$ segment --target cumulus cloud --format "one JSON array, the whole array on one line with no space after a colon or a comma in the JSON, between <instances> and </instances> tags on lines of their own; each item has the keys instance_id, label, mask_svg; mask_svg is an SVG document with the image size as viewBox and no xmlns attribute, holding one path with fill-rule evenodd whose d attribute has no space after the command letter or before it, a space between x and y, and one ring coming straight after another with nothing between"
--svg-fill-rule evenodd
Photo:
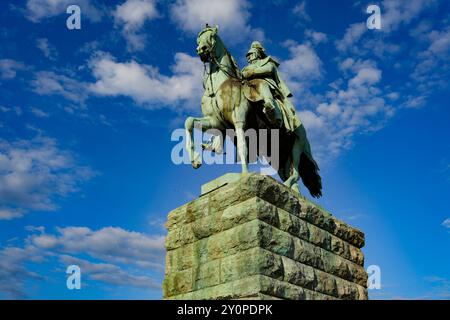
<instances>
[{"instance_id":1,"label":"cumulus cloud","mask_svg":"<svg viewBox=\"0 0 450 320\"><path fill-rule=\"evenodd\" d=\"M90 90L96 94L103 96L126 96L131 98L139 104L146 107L154 107L158 104L174 106L174 104L186 103L185 107L192 105L194 100L198 102L202 94L202 82L203 66L198 58L190 56L184 53L176 53L174 65L171 68L173 73L172 77L161 74L157 68L149 65L140 64L133 60L126 62L118 62L110 55L102 55L92 60L90 64L93 74L96 79L95 83L89 86Z\"/></svg>"},{"instance_id":2,"label":"cumulus cloud","mask_svg":"<svg viewBox=\"0 0 450 320\"><path fill-rule=\"evenodd\" d=\"M31 246L25 246L24 248L14 247L7 247L0 250L0 292L6 294L8 298L19 299L27 298L25 284L26 281L32 279L39 280L43 280L43 277L36 273L27 269L25 265L26 263L35 262L42 262L42 254L35 248Z\"/></svg>"},{"instance_id":3,"label":"cumulus cloud","mask_svg":"<svg viewBox=\"0 0 450 320\"><path fill-rule=\"evenodd\" d=\"M57 234L53 235L44 233L31 237L31 241L36 247L44 249L51 249L60 252L71 254L78 254L82 253L87 254L94 258L114 263L134 264L143 268L156 268L163 269L164 251L164 236L150 237L139 232L127 231L121 228L107 227L94 231L85 227L67 227L65 228L57 228Z\"/></svg>"},{"instance_id":4,"label":"cumulus cloud","mask_svg":"<svg viewBox=\"0 0 450 320\"><path fill-rule=\"evenodd\" d=\"M117 21L124 24L125 29L134 29L142 27L142 26L146 20L155 18L159 16L158 12L156 8L156 2L153 0L128 0L120 5L118 5L114 13L114 16Z\"/></svg>"},{"instance_id":5,"label":"cumulus cloud","mask_svg":"<svg viewBox=\"0 0 450 320\"><path fill-rule=\"evenodd\" d=\"M21 62L10 59L0 59L0 78L5 79L12 79L16 77L17 71L24 70L26 69L25 65Z\"/></svg>"},{"instance_id":6,"label":"cumulus cloud","mask_svg":"<svg viewBox=\"0 0 450 320\"><path fill-rule=\"evenodd\" d=\"M296 89L300 90L302 86L306 86L308 82L315 80L320 79L322 75L322 62L312 46L305 44L299 44L293 41L289 40L284 43L289 51L289 58L281 62L280 69L283 75L292 88L291 91Z\"/></svg>"},{"instance_id":7,"label":"cumulus cloud","mask_svg":"<svg viewBox=\"0 0 450 320\"><path fill-rule=\"evenodd\" d=\"M422 92L428 92L433 88L445 88L448 84L448 73L450 69L450 65L448 59L450 52L450 27L447 27L442 30L431 30L422 34L420 39L425 43L426 48L417 54L417 62L411 77L418 82L418 90Z\"/></svg>"},{"instance_id":8,"label":"cumulus cloud","mask_svg":"<svg viewBox=\"0 0 450 320\"><path fill-rule=\"evenodd\" d=\"M244 0L177 0L171 7L171 18L181 29L192 35L196 34L204 28L206 23L213 25L219 25L219 31L226 41L238 42L252 36L252 38L262 40L264 36L262 30L253 28L249 25L250 11L250 5L248 1Z\"/></svg>"},{"instance_id":9,"label":"cumulus cloud","mask_svg":"<svg viewBox=\"0 0 450 320\"><path fill-rule=\"evenodd\" d=\"M306 40L313 45L317 45L322 43L326 43L328 40L327 34L310 29L306 29L304 33L305 35Z\"/></svg>"},{"instance_id":10,"label":"cumulus cloud","mask_svg":"<svg viewBox=\"0 0 450 320\"><path fill-rule=\"evenodd\" d=\"M80 6L83 19L85 17L91 21L96 22L100 21L103 15L103 11L94 1L88 0L79 0L75 3L71 0L27 0L25 12L28 19L33 22L38 23L44 19L49 18L60 15L66 15L66 11L67 7L73 4Z\"/></svg>"},{"instance_id":11,"label":"cumulus cloud","mask_svg":"<svg viewBox=\"0 0 450 320\"><path fill-rule=\"evenodd\" d=\"M349 26L346 30L344 35L342 39L336 41L336 48L340 51L344 51L353 46L361 37L367 29L365 23L354 23Z\"/></svg>"},{"instance_id":12,"label":"cumulus cloud","mask_svg":"<svg viewBox=\"0 0 450 320\"><path fill-rule=\"evenodd\" d=\"M37 137L31 140L18 140L11 143L0 138L0 219L7 220L20 217L31 210L48 211L53 211L57 209L55 198L65 196L78 190L80 183L92 177L93 173L89 168L77 165L74 156L71 152L59 149L55 140L47 137Z\"/></svg>"},{"instance_id":13,"label":"cumulus cloud","mask_svg":"<svg viewBox=\"0 0 450 320\"><path fill-rule=\"evenodd\" d=\"M301 44L291 40L289 40L284 42L284 46L288 49L289 54L287 59L283 60L280 60L280 72L282 77L294 95L292 99L298 108L305 108L306 105L313 105L318 103L318 97L311 93L311 88L318 83L320 79L322 79L324 73L323 64L316 52L311 42L307 41Z\"/></svg>"},{"instance_id":14,"label":"cumulus cloud","mask_svg":"<svg viewBox=\"0 0 450 320\"><path fill-rule=\"evenodd\" d=\"M385 120L393 115L393 110L386 101L386 97L379 85L383 74L373 61L368 60L362 61L355 61L351 59L341 63L341 67L348 75L346 83L336 83L334 89L327 92L322 96L321 101L313 110L300 110L299 115L306 128L315 150L320 161L329 161L339 156L341 152L349 148L352 144L355 134L377 130L384 124Z\"/></svg>"},{"instance_id":15,"label":"cumulus cloud","mask_svg":"<svg viewBox=\"0 0 450 320\"><path fill-rule=\"evenodd\" d=\"M381 77L381 71L378 69L374 67L368 66L369 67L364 67L358 70L357 73L354 78L352 78L349 82L349 86L354 87L360 87L364 85L371 85L375 84L380 81Z\"/></svg>"},{"instance_id":16,"label":"cumulus cloud","mask_svg":"<svg viewBox=\"0 0 450 320\"><path fill-rule=\"evenodd\" d=\"M289 52L289 58L281 62L280 70L288 85L294 93L293 101L297 108L299 116L307 129L315 154L320 162L329 162L336 158L345 150L351 147L356 134L375 131L382 127L388 118L392 116L394 111L388 102L395 98L395 92L385 92L381 86L382 71L373 60L365 60L349 58L338 61L338 69L341 73L340 79L330 84L331 89L320 94L313 94L311 90L323 78L325 73L322 62L316 52L312 41L307 39L306 43L300 44L293 41L286 41L285 45Z\"/></svg>"},{"instance_id":17,"label":"cumulus cloud","mask_svg":"<svg viewBox=\"0 0 450 320\"><path fill-rule=\"evenodd\" d=\"M56 59L58 54L55 48L49 43L48 39L44 38L40 38L36 40L36 44L37 48L41 50L45 57L51 60L55 60Z\"/></svg>"},{"instance_id":18,"label":"cumulus cloud","mask_svg":"<svg viewBox=\"0 0 450 320\"><path fill-rule=\"evenodd\" d=\"M117 6L114 12L115 23L122 27L122 32L128 44L130 50L140 50L144 49L146 42L145 35L140 32L146 21L150 21L160 16L156 7L156 0L128 0L122 4Z\"/></svg>"},{"instance_id":19,"label":"cumulus cloud","mask_svg":"<svg viewBox=\"0 0 450 320\"><path fill-rule=\"evenodd\" d=\"M384 118L388 118L393 115L394 110L404 108L418 108L426 105L427 100L432 92L448 86L448 71L450 67L448 56L450 49L450 36L449 27L433 21L420 19L428 9L437 9L436 1L415 0L410 2L406 2L399 0L384 0L382 4L382 30L368 30L363 22L351 24L347 29L343 37L335 42L339 55L336 59L339 65L339 69L345 78L352 77L347 83L347 89L342 89L343 79L336 81L333 86L337 85L338 91L326 93L328 102L320 107L321 111L337 112L336 105L342 109L343 102L336 101L336 97L345 96L352 101L358 101L362 104L365 116L358 116L356 122L364 121L368 124L363 127L357 126L354 132L366 127L373 129L379 128ZM375 66L375 58L379 59L378 65L389 68L387 72L392 73L404 80L401 84L395 84L396 93L380 86L382 74L380 67ZM410 31L402 30L408 33L410 37L398 37L400 30L408 27ZM362 95L353 93L366 91L367 98L363 99ZM372 101L368 106L364 101L371 97ZM379 110L373 114L369 114L375 110ZM367 61L373 61L368 66ZM396 109L389 105L395 105Z\"/></svg>"},{"instance_id":20,"label":"cumulus cloud","mask_svg":"<svg viewBox=\"0 0 450 320\"><path fill-rule=\"evenodd\" d=\"M446 228L450 230L450 218L445 219L442 223L442 227L443 226Z\"/></svg>"},{"instance_id":21,"label":"cumulus cloud","mask_svg":"<svg viewBox=\"0 0 450 320\"><path fill-rule=\"evenodd\" d=\"M34 107L30 107L30 112L35 116L39 118L48 118L50 115L42 110L38 108Z\"/></svg>"},{"instance_id":22,"label":"cumulus cloud","mask_svg":"<svg viewBox=\"0 0 450 320\"><path fill-rule=\"evenodd\" d=\"M400 26L409 24L412 20L416 18L427 8L436 4L437 0L412 0L408 1L396 0L384 0L382 3L382 32L390 32L395 30L399 28Z\"/></svg>"},{"instance_id":23,"label":"cumulus cloud","mask_svg":"<svg viewBox=\"0 0 450 320\"><path fill-rule=\"evenodd\" d=\"M161 285L152 278L148 276L130 273L126 271L122 268L116 265L107 263L94 263L87 260L78 258L68 255L62 255L58 258L63 265L75 265L79 266L83 273L83 275L87 275L88 278L92 280L114 285L119 286L133 287L147 289L160 289Z\"/></svg>"},{"instance_id":24,"label":"cumulus cloud","mask_svg":"<svg viewBox=\"0 0 450 320\"><path fill-rule=\"evenodd\" d=\"M203 91L202 85L204 68L199 58L181 52L175 53L173 66L169 67L173 74L169 75L161 73L157 67L139 63L134 60L119 62L110 54L96 52L88 64L95 82L85 82L65 73L57 73L53 71L39 71L34 74L34 78L31 82L31 90L40 95L58 95L68 100L84 105L86 100L93 95L108 97L124 96L133 99L139 106L147 108L180 107L187 109L198 107ZM35 116L45 116L42 110L30 109Z\"/></svg>"},{"instance_id":25,"label":"cumulus cloud","mask_svg":"<svg viewBox=\"0 0 450 320\"><path fill-rule=\"evenodd\" d=\"M306 9L306 1L303 1L299 3L294 7L292 12L303 21L311 21L311 19L309 15L307 14Z\"/></svg>"},{"instance_id":26,"label":"cumulus cloud","mask_svg":"<svg viewBox=\"0 0 450 320\"><path fill-rule=\"evenodd\" d=\"M438 2L434 0L413 0L408 2L400 0L385 0L382 2L381 17L382 24L381 31L370 30L370 36L365 22L352 23L346 30L343 37L335 42L337 49L342 52L349 51L356 53L363 53L372 52L381 57L386 53L390 54L399 50L398 46L389 42L385 39L402 26L407 26L422 13L428 8L433 6ZM367 42L359 43L365 34L367 34ZM358 46L363 48L357 48Z\"/></svg>"},{"instance_id":27,"label":"cumulus cloud","mask_svg":"<svg viewBox=\"0 0 450 320\"><path fill-rule=\"evenodd\" d=\"M52 71L40 71L35 74L34 80L31 81L31 86L33 91L40 95L59 95L69 100L82 103L88 96L88 92L87 87L85 83L74 78L62 74L58 74Z\"/></svg>"},{"instance_id":28,"label":"cumulus cloud","mask_svg":"<svg viewBox=\"0 0 450 320\"><path fill-rule=\"evenodd\" d=\"M71 227L57 228L55 233L46 232L45 228L41 226L28 226L24 229L31 233L23 240L23 246L8 246L0 249L0 292L11 298L27 298L26 282L32 280L46 281L47 277L31 270L38 264L51 263L56 262L60 269L65 269L69 265L77 265L82 269L82 274L92 281L99 282L110 285L131 287L143 289L160 289L160 282L154 280L153 275L163 272L164 260L164 245L163 236L157 235L153 236L116 227L107 227L97 230L92 230L86 227Z\"/></svg>"}]
</instances>

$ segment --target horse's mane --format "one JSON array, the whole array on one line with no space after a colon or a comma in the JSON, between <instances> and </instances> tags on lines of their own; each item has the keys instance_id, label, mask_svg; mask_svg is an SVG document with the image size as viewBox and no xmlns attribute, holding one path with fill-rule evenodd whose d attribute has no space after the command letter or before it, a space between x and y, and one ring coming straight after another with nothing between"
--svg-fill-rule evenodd
<instances>
[{"instance_id":1,"label":"horse's mane","mask_svg":"<svg viewBox=\"0 0 450 320\"><path fill-rule=\"evenodd\" d=\"M242 77L241 71L236 61L232 55L228 51L226 51L232 63L233 70L236 76L241 79Z\"/></svg>"},{"instance_id":2,"label":"horse's mane","mask_svg":"<svg viewBox=\"0 0 450 320\"><path fill-rule=\"evenodd\" d=\"M218 34L215 35L216 39L216 46L219 42L223 48L225 52L225 53L229 58L231 62L231 64L232 70L235 76L240 79L242 78L241 71L236 61L226 47L223 41L219 36Z\"/></svg>"},{"instance_id":3,"label":"horse's mane","mask_svg":"<svg viewBox=\"0 0 450 320\"><path fill-rule=\"evenodd\" d=\"M231 62L232 71L237 78L242 78L241 71L235 59L234 58L225 46L224 43L217 33L217 29L213 27L207 25L203 30L199 32L197 38L201 36L204 33L209 31L210 32L215 32L214 37L215 35L216 45L220 44L224 50L226 55L228 56Z\"/></svg>"}]
</instances>

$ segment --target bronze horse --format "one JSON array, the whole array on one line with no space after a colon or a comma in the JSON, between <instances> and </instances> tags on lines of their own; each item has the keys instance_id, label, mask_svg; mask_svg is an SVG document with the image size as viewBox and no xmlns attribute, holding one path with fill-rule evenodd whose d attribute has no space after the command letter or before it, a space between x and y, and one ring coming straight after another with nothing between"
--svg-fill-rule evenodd
<instances>
[{"instance_id":1,"label":"bronze horse","mask_svg":"<svg viewBox=\"0 0 450 320\"><path fill-rule=\"evenodd\" d=\"M199 168L201 164L200 155L194 150L193 131L198 123L203 131L216 129L223 133L228 129L235 129L237 150L242 166L242 173L248 172L247 158L248 154L248 147L245 137L245 129L271 129L259 105L251 102L252 98L247 95L252 91L248 89L249 83L243 80L241 72L233 58L218 35L218 27L207 27L199 33L197 40L197 53L202 61L209 64L209 71L205 72L204 83L205 91L201 101L202 118L188 117L185 122L186 134L186 145L193 168ZM312 157L310 145L304 128L302 124L295 132L287 133L285 129L280 129L279 150L279 167L275 168L285 185L299 192L297 181L300 177L313 197L320 197L322 193L321 179L318 173L319 169L317 164ZM258 153L260 157L269 155ZM217 146L208 148L214 151Z\"/></svg>"}]
</instances>

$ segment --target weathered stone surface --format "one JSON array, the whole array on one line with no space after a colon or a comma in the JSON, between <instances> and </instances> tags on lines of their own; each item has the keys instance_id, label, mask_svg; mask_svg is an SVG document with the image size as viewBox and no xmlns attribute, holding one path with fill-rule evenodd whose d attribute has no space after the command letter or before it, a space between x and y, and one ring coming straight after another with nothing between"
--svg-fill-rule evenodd
<instances>
[{"instance_id":1,"label":"weathered stone surface","mask_svg":"<svg viewBox=\"0 0 450 320\"><path fill-rule=\"evenodd\" d=\"M241 174L237 173L228 173L224 175L205 184L201 186L201 193L199 194L203 195L228 184L236 182L241 178Z\"/></svg>"},{"instance_id":2,"label":"weathered stone surface","mask_svg":"<svg viewBox=\"0 0 450 320\"><path fill-rule=\"evenodd\" d=\"M259 247L258 247L245 251L241 252L235 255L222 259L220 269L220 273L221 283L224 283L248 276L257 275L259 274L268 276L272 278L282 280L284 272L283 269L283 265L281 257Z\"/></svg>"},{"instance_id":3,"label":"weathered stone surface","mask_svg":"<svg viewBox=\"0 0 450 320\"><path fill-rule=\"evenodd\" d=\"M270 177L249 174L237 179L223 179L212 184L208 193L170 213L166 225L168 232L165 243L167 251L165 277L163 287L164 297L170 299L213 299L217 298L286 299L367 299L367 274L363 268L364 258L360 248L365 243L362 232L338 220L324 210L298 195Z\"/></svg>"},{"instance_id":4,"label":"weathered stone surface","mask_svg":"<svg viewBox=\"0 0 450 320\"><path fill-rule=\"evenodd\" d=\"M359 265L363 265L364 260L361 250L349 244L326 231L308 223L300 218L274 206L258 197L253 197L243 202L230 207L222 211L218 211L214 214L199 219L193 222L171 229L166 240L166 246L168 250L176 249L181 246L209 236L243 223L255 219L259 219L267 223L302 239L312 243L343 257ZM180 239L180 233L187 233L182 242Z\"/></svg>"},{"instance_id":5,"label":"weathered stone surface","mask_svg":"<svg viewBox=\"0 0 450 320\"><path fill-rule=\"evenodd\" d=\"M244 174L241 179L233 183L228 184L205 195L185 205L170 212L166 226L169 231L178 225L185 224L212 214L218 211L222 211L235 204L256 196L292 214L300 217L310 223L315 225L348 242L358 248L364 247L364 234L359 230L348 225L332 216L332 215L303 197L299 196L288 188L271 177L252 173L253 174Z\"/></svg>"},{"instance_id":6,"label":"weathered stone surface","mask_svg":"<svg viewBox=\"0 0 450 320\"><path fill-rule=\"evenodd\" d=\"M256 299L280 299L303 300L334 300L336 298L287 283L266 276L258 275L253 276L212 287L202 289L184 294L175 295L167 298L173 300L192 300L215 299L247 299L248 297Z\"/></svg>"}]
</instances>

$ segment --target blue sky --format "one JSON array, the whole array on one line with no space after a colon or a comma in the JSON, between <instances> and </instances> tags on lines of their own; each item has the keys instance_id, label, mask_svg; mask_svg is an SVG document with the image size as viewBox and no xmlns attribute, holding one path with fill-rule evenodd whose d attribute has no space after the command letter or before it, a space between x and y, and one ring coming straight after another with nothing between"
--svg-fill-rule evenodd
<instances>
[{"instance_id":1,"label":"blue sky","mask_svg":"<svg viewBox=\"0 0 450 320\"><path fill-rule=\"evenodd\" d=\"M218 24L221 37L242 68L250 41L261 40L269 53L279 60L282 74L294 94L294 102L311 140L314 155L318 159L324 184L324 197L318 201L336 216L363 230L366 235L366 265L380 265L382 290L369 290L372 299L448 299L450 295L450 174L449 83L450 19L448 2L419 0L351 1L304 1L184 0L168 1L146 0L108 1L27 0L23 1L1 1L0 9L0 298L108 299L113 298L160 299L164 264L164 221L169 211L197 197L202 184L229 171L240 172L237 165L205 166L198 170L171 162L171 151L175 144L170 138L173 130L182 127L186 116L200 114L202 64L195 55L196 35L206 23ZM82 268L82 290L66 289L65 268L72 263ZM70 3L81 6L81 30L67 30L65 10ZM382 30L369 30L366 26L368 4L381 6Z\"/></svg>"}]
</instances>

